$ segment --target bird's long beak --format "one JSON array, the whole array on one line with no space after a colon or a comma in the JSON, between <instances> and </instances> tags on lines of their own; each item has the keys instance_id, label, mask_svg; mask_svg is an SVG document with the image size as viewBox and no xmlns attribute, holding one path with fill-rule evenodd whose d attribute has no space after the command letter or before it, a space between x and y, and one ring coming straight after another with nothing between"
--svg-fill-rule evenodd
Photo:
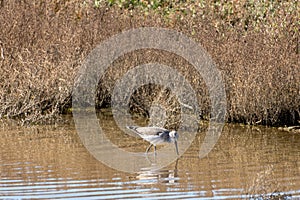
<instances>
[{"instance_id":1,"label":"bird's long beak","mask_svg":"<svg viewBox=\"0 0 300 200\"><path fill-rule=\"evenodd\" d=\"M176 150L177 155L179 155L178 146L177 145L177 141L175 139L175 143L174 141Z\"/></svg>"}]
</instances>

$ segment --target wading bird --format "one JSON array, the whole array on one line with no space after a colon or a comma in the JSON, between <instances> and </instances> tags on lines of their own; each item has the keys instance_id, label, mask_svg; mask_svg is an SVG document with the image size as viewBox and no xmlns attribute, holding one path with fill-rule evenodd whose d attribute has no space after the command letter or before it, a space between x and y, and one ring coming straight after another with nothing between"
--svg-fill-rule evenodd
<instances>
[{"instance_id":1,"label":"wading bird","mask_svg":"<svg viewBox=\"0 0 300 200\"><path fill-rule=\"evenodd\" d=\"M146 127L130 126L126 126L127 128L131 130L137 134L142 138L150 143L149 147L146 149L146 153L148 153L148 152L153 145L154 147L154 151L156 154L156 145L159 144L167 142L168 143L172 143L174 142L176 150L177 155L179 155L178 151L177 142L179 136L177 132L175 131L170 131L166 129L158 127Z\"/></svg>"}]
</instances>

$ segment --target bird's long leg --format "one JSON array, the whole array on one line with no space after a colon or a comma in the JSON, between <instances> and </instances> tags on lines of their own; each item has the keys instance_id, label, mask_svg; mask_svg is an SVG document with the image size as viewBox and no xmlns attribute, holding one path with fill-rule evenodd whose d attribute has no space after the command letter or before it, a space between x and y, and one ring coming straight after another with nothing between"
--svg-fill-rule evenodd
<instances>
[{"instance_id":1,"label":"bird's long leg","mask_svg":"<svg viewBox=\"0 0 300 200\"><path fill-rule=\"evenodd\" d=\"M148 148L146 149L146 153L148 153L148 152L153 145L154 144L150 144Z\"/></svg>"},{"instance_id":2,"label":"bird's long leg","mask_svg":"<svg viewBox=\"0 0 300 200\"><path fill-rule=\"evenodd\" d=\"M156 145L154 145L154 153L156 156Z\"/></svg>"}]
</instances>

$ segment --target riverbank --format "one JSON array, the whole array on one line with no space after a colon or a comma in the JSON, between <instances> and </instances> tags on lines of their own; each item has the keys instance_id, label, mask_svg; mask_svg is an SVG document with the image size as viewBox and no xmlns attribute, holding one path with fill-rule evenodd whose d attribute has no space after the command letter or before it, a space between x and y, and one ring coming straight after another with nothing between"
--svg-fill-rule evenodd
<instances>
[{"instance_id":1,"label":"riverbank","mask_svg":"<svg viewBox=\"0 0 300 200\"><path fill-rule=\"evenodd\" d=\"M137 2L133 1L122 3L118 1L110 1L102 3L98 0L88 3L77 0L70 1L44 2L37 1L27 2L2 2L0 6L0 33L1 37L0 42L0 119L17 119L21 124L42 123L54 123L59 119L61 114L71 110L71 95L75 77L80 66L91 50L106 39L125 30L138 27L161 27L173 29L182 32L203 46L205 50L209 53L221 72L225 82L227 101L227 122L234 122L257 125L285 125L290 126L299 124L300 116L299 18L299 5L294 1L255 3L251 1L227 2L219 0L214 3L207 1L196 2L192 1L179 1L176 5L170 1ZM190 65L184 59L170 53L152 50L142 50L125 55L113 63L99 84L96 101L97 108L110 107L110 97L115 81L134 66L150 62L156 62L172 66L183 74L197 92L197 96L203 118L208 119L210 108L208 92L202 77L194 73ZM147 116L151 94L158 94L161 90L156 86L147 86L137 93L135 99L141 103L132 103L131 112ZM171 111L174 104L166 105Z\"/></svg>"}]
</instances>

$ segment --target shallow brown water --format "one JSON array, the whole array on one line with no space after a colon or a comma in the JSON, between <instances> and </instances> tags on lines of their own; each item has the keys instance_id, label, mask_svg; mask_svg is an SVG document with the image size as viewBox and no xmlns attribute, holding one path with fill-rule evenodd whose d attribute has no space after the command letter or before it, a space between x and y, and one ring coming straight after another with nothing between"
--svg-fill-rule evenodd
<instances>
[{"instance_id":1,"label":"shallow brown water","mask_svg":"<svg viewBox=\"0 0 300 200\"><path fill-rule=\"evenodd\" d=\"M176 161L160 170L142 169L137 173L127 173L110 168L94 158L86 149L79 138L71 119L71 124L58 126L37 126L24 128L15 126L2 126L0 133L0 170L1 174L0 187L0 198L18 199L22 198L55 199L63 198L113 199L140 199L238 199L264 196L269 197L273 196L289 199L300 199L300 134L279 131L275 128L253 127L248 127L237 125L226 125L214 149L203 159L199 159L199 149L205 135L205 125L201 129L189 149ZM129 151L143 152L148 144L140 139L122 135L121 131L116 127L111 116L100 116L101 124L110 130L108 136L116 145Z\"/></svg>"}]
</instances>

